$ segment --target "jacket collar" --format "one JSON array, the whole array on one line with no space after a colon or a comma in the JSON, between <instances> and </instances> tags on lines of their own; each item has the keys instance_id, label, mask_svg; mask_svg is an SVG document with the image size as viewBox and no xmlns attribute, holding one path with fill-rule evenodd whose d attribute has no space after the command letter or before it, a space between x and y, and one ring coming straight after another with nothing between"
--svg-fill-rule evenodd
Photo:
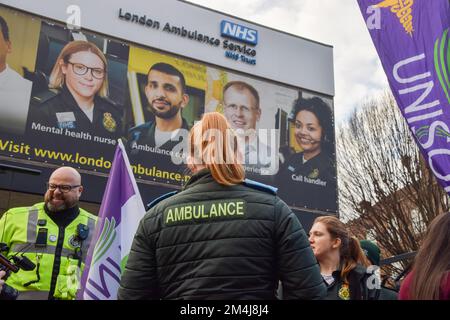
<instances>
[{"instance_id":1,"label":"jacket collar","mask_svg":"<svg viewBox=\"0 0 450 320\"><path fill-rule=\"evenodd\" d=\"M143 125L144 130L143 131L141 135L141 136L145 136L148 137L150 146L155 146L156 144L155 139L156 121L152 121L154 122L148 122ZM178 144L178 141L173 141L169 140L159 147L159 149L165 149L170 150L174 147L174 142ZM181 128L184 129L189 130L189 127L187 122L183 117L182 119L182 124Z\"/></svg>"},{"instance_id":2,"label":"jacket collar","mask_svg":"<svg viewBox=\"0 0 450 320\"><path fill-rule=\"evenodd\" d=\"M63 85L60 92L61 92L61 96L64 102L64 105L69 106L72 110L74 112L78 114L78 116L85 117L85 119L91 122L88 118L87 116L78 105L76 101L66 85ZM95 122L99 119L100 114L99 110L96 107L98 100L99 99L97 95L95 95L94 100L93 122Z\"/></svg>"},{"instance_id":3,"label":"jacket collar","mask_svg":"<svg viewBox=\"0 0 450 320\"><path fill-rule=\"evenodd\" d=\"M66 85L63 85L60 91L61 92L61 96L64 102L64 104L70 106L71 108L76 110L79 109L78 105L76 101L69 90Z\"/></svg>"},{"instance_id":4,"label":"jacket collar","mask_svg":"<svg viewBox=\"0 0 450 320\"><path fill-rule=\"evenodd\" d=\"M44 209L46 213L53 221L57 225L61 227L65 227L69 225L78 215L80 211L79 206L77 205L73 207L56 213L54 212L49 211L46 205L44 203Z\"/></svg>"},{"instance_id":5,"label":"jacket collar","mask_svg":"<svg viewBox=\"0 0 450 320\"><path fill-rule=\"evenodd\" d=\"M211 173L209 169L205 168L192 175L191 177L183 188L183 190L186 190L193 187L198 184L201 183L209 182L214 180Z\"/></svg>"},{"instance_id":6,"label":"jacket collar","mask_svg":"<svg viewBox=\"0 0 450 320\"><path fill-rule=\"evenodd\" d=\"M350 300L361 300L363 294L361 286L361 282L364 277L366 273L366 269L363 265L357 264L357 266L348 273L347 277L350 294ZM335 280L334 283L329 286L327 285L328 289L329 288L337 286L338 293L342 285L341 270L337 270L332 273Z\"/></svg>"},{"instance_id":7,"label":"jacket collar","mask_svg":"<svg viewBox=\"0 0 450 320\"><path fill-rule=\"evenodd\" d=\"M357 264L355 268L353 268L350 272L355 274L360 278L361 278L365 275L366 271L366 269L363 265L359 264ZM342 269L342 265L339 269L332 272L333 277L336 279L340 278L340 276Z\"/></svg>"}]
</instances>

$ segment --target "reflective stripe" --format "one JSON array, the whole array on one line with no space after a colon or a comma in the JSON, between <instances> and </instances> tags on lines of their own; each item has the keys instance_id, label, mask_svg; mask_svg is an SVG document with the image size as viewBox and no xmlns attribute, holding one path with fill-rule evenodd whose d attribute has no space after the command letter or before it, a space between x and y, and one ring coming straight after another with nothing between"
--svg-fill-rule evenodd
<instances>
[{"instance_id":1,"label":"reflective stripe","mask_svg":"<svg viewBox=\"0 0 450 320\"><path fill-rule=\"evenodd\" d=\"M61 257L68 257L73 258L74 253L75 251L71 249L63 248L62 247L61 253Z\"/></svg>"},{"instance_id":2,"label":"reflective stripe","mask_svg":"<svg viewBox=\"0 0 450 320\"><path fill-rule=\"evenodd\" d=\"M30 243L35 243L36 239L36 229L38 217L38 209L33 207L29 211L28 223L27 230L27 242Z\"/></svg>"},{"instance_id":3,"label":"reflective stripe","mask_svg":"<svg viewBox=\"0 0 450 320\"><path fill-rule=\"evenodd\" d=\"M37 247L34 246L34 241L31 243L17 244L13 245L12 249L10 250L13 252L22 252L35 253L39 253L54 254L55 252L56 247L53 246Z\"/></svg>"},{"instance_id":4,"label":"reflective stripe","mask_svg":"<svg viewBox=\"0 0 450 320\"><path fill-rule=\"evenodd\" d=\"M49 244L44 247L35 247L36 236L36 232L38 216L38 209L32 208L29 212L28 224L27 233L27 243L20 244L16 244L12 246L11 251L16 253L21 252L38 253L55 255L56 246ZM86 260L88 249L94 235L96 220L92 218L88 217L88 225L89 231L87 239L83 241L82 248L83 255L82 259L83 264ZM75 249L62 248L61 255L63 257L67 257L74 258Z\"/></svg>"},{"instance_id":5,"label":"reflective stripe","mask_svg":"<svg viewBox=\"0 0 450 320\"><path fill-rule=\"evenodd\" d=\"M45 247L34 247L34 243L26 243L22 244L16 244L12 246L11 252L22 252L25 247L25 252L38 253L48 254L55 255L56 247L57 246L48 245ZM74 250L65 248L62 248L61 255L63 257L70 257L72 258L74 254Z\"/></svg>"},{"instance_id":6,"label":"reflective stripe","mask_svg":"<svg viewBox=\"0 0 450 320\"><path fill-rule=\"evenodd\" d=\"M50 291L20 291L17 300L48 300L49 292Z\"/></svg>"},{"instance_id":7,"label":"reflective stripe","mask_svg":"<svg viewBox=\"0 0 450 320\"><path fill-rule=\"evenodd\" d=\"M70 249L62 248L61 252L61 256L64 257L69 257L73 258L74 252L74 250Z\"/></svg>"},{"instance_id":8,"label":"reflective stripe","mask_svg":"<svg viewBox=\"0 0 450 320\"><path fill-rule=\"evenodd\" d=\"M96 220L91 218L88 218L88 225L89 231L87 239L82 242L82 254L83 252L82 258L82 262L84 263L86 259L89 247L89 246L94 235Z\"/></svg>"}]
</instances>

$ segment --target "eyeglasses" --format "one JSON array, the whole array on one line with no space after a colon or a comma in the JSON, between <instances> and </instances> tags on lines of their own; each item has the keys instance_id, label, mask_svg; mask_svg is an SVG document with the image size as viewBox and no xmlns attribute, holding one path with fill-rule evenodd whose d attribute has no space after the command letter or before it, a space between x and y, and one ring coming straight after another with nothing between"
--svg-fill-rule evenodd
<instances>
[{"instance_id":1,"label":"eyeglasses","mask_svg":"<svg viewBox=\"0 0 450 320\"><path fill-rule=\"evenodd\" d=\"M100 68L94 68L88 67L80 63L73 63L69 61L68 60L68 64L72 65L73 72L78 75L84 75L89 71L87 70L91 70L91 74L94 78L99 79L103 79L105 75L106 71L104 69Z\"/></svg>"},{"instance_id":2,"label":"eyeglasses","mask_svg":"<svg viewBox=\"0 0 450 320\"><path fill-rule=\"evenodd\" d=\"M239 110L241 112L245 113L249 113L254 110L258 110L255 108L251 108L241 105L242 106L238 106L234 104L229 104L231 105L225 105L225 109L235 112Z\"/></svg>"},{"instance_id":3,"label":"eyeglasses","mask_svg":"<svg viewBox=\"0 0 450 320\"><path fill-rule=\"evenodd\" d=\"M50 183L47 183L47 189L51 191L56 191L54 190L59 189L62 193L66 193L70 192L73 188L79 187L82 185L72 185L74 186L68 185L58 185Z\"/></svg>"}]
</instances>

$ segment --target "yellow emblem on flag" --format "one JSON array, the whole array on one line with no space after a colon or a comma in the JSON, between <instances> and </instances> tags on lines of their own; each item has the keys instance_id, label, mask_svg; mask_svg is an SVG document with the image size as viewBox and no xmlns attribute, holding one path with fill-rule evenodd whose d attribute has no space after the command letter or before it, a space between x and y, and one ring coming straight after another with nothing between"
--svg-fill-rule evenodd
<instances>
[{"instance_id":1,"label":"yellow emblem on flag","mask_svg":"<svg viewBox=\"0 0 450 320\"><path fill-rule=\"evenodd\" d=\"M393 12L397 17L407 33L411 36L414 30L413 25L412 7L414 3L414 0L385 0L374 6L381 8L390 8L391 12Z\"/></svg>"}]
</instances>

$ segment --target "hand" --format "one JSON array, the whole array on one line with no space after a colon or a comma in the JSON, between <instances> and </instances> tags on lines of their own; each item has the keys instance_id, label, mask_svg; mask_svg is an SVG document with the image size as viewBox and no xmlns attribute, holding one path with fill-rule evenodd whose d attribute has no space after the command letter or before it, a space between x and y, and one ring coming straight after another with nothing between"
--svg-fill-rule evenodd
<instances>
[{"instance_id":1,"label":"hand","mask_svg":"<svg viewBox=\"0 0 450 320\"><path fill-rule=\"evenodd\" d=\"M0 293L1 293L3 288L4 280L1 280L5 275L6 274L5 271L0 271Z\"/></svg>"}]
</instances>

